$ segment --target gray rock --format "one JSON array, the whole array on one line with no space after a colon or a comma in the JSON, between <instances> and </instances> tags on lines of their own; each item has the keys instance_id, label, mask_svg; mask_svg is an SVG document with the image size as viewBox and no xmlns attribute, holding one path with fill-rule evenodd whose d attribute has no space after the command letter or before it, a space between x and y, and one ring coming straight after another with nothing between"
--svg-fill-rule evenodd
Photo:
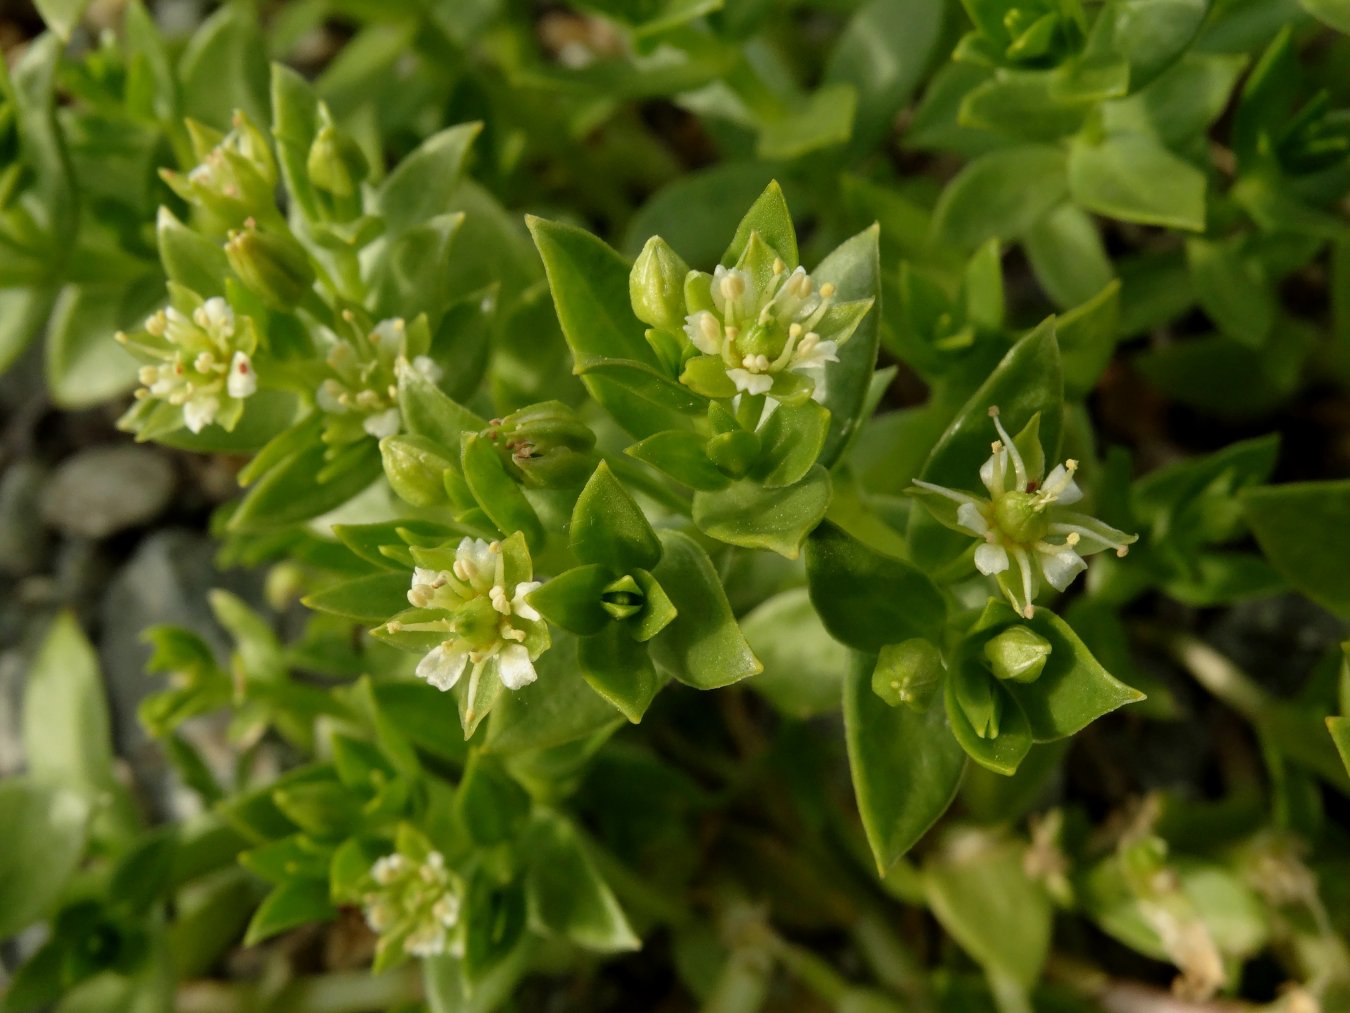
<instances>
[{"instance_id":1,"label":"gray rock","mask_svg":"<svg viewBox=\"0 0 1350 1013\"><path fill-rule=\"evenodd\" d=\"M131 445L108 445L80 451L60 464L43 490L41 501L42 517L47 524L71 535L99 539L150 520L162 511L173 493L175 478L173 467L162 454L149 448Z\"/></svg>"}]
</instances>

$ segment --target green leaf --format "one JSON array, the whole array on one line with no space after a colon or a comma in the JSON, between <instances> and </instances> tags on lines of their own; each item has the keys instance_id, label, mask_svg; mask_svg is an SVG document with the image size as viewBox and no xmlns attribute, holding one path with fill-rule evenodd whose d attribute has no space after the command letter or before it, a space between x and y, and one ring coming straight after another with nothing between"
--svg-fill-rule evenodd
<instances>
[{"instance_id":1,"label":"green leaf","mask_svg":"<svg viewBox=\"0 0 1350 1013\"><path fill-rule=\"evenodd\" d=\"M248 6L228 5L220 8L202 23L189 40L179 63L179 75L182 86L183 114L222 130L228 128L234 111L241 108L255 123L267 123L269 71L266 46L260 34L260 22Z\"/></svg>"},{"instance_id":2,"label":"green leaf","mask_svg":"<svg viewBox=\"0 0 1350 1013\"><path fill-rule=\"evenodd\" d=\"M614 621L601 605L601 595L614 578L611 569L598 565L585 565L572 568L548 580L539 588L529 594L526 600L550 623L580 636L593 636Z\"/></svg>"},{"instance_id":3,"label":"green leaf","mask_svg":"<svg viewBox=\"0 0 1350 1013\"><path fill-rule=\"evenodd\" d=\"M587 949L604 953L639 949L641 942L631 928L611 890L597 870L577 832L560 816L546 815L536 821L523 844L523 852L531 857L526 883L529 921L538 931L562 936Z\"/></svg>"},{"instance_id":4,"label":"green leaf","mask_svg":"<svg viewBox=\"0 0 1350 1013\"><path fill-rule=\"evenodd\" d=\"M456 817L476 844L486 847L517 839L525 829L530 810L530 796L507 773L500 760L490 754L475 750L471 754L455 794L454 808Z\"/></svg>"},{"instance_id":5,"label":"green leaf","mask_svg":"<svg viewBox=\"0 0 1350 1013\"><path fill-rule=\"evenodd\" d=\"M1121 0L1103 11L1103 26L1109 25L1109 49L1126 59L1131 67L1129 77L1131 89L1138 92L1187 51L1211 7L1205 0Z\"/></svg>"},{"instance_id":6,"label":"green leaf","mask_svg":"<svg viewBox=\"0 0 1350 1013\"><path fill-rule=\"evenodd\" d=\"M806 718L838 710L843 682L850 663L849 651L830 636L811 605L806 588L794 588L767 599L742 619L741 626L748 643L764 665L764 672L748 685L770 701L781 713L798 718Z\"/></svg>"},{"instance_id":7,"label":"green leaf","mask_svg":"<svg viewBox=\"0 0 1350 1013\"><path fill-rule=\"evenodd\" d=\"M297 879L276 887L268 894L252 917L245 934L244 943L246 947L255 945L288 929L311 923L328 921L338 913L330 901L327 879Z\"/></svg>"},{"instance_id":8,"label":"green leaf","mask_svg":"<svg viewBox=\"0 0 1350 1013\"><path fill-rule=\"evenodd\" d=\"M846 739L851 776L860 816L880 875L884 876L942 815L955 797L965 765L965 754L948 727L943 707L935 703L921 713L907 706L891 707L872 690L871 675L874 659L868 655L855 655L845 680L843 700Z\"/></svg>"},{"instance_id":9,"label":"green leaf","mask_svg":"<svg viewBox=\"0 0 1350 1013\"><path fill-rule=\"evenodd\" d=\"M12 777L0 783L0 826L6 827L6 843L0 850L0 938L7 939L49 913L56 904L69 878L75 873L84 851L90 804L79 795L64 788Z\"/></svg>"},{"instance_id":10,"label":"green leaf","mask_svg":"<svg viewBox=\"0 0 1350 1013\"><path fill-rule=\"evenodd\" d=\"M62 611L52 623L28 673L23 700L22 735L28 774L35 779L73 789L92 801L113 786L113 755L109 714L97 656L71 613Z\"/></svg>"},{"instance_id":11,"label":"green leaf","mask_svg":"<svg viewBox=\"0 0 1350 1013\"><path fill-rule=\"evenodd\" d=\"M376 574L336 583L322 588L306 596L303 601L307 607L362 624L378 624L407 608L407 593L409 589L411 574L406 571Z\"/></svg>"},{"instance_id":12,"label":"green leaf","mask_svg":"<svg viewBox=\"0 0 1350 1013\"><path fill-rule=\"evenodd\" d=\"M1011 240L1019 238L1062 202L1068 194L1065 155L1059 147L1028 145L994 151L971 161L944 189L934 211L932 234L938 241L971 251L992 238Z\"/></svg>"},{"instance_id":13,"label":"green leaf","mask_svg":"<svg viewBox=\"0 0 1350 1013\"><path fill-rule=\"evenodd\" d=\"M863 414L880 344L881 298L879 243L880 228L874 224L842 243L820 263L813 275L817 283L835 283L839 302L876 300L857 325L851 336L838 350L839 361L828 365L823 405L830 412L829 429L818 461L825 468L832 467L855 437L864 420Z\"/></svg>"},{"instance_id":14,"label":"green leaf","mask_svg":"<svg viewBox=\"0 0 1350 1013\"><path fill-rule=\"evenodd\" d=\"M1350 717L1344 716L1330 716L1325 719L1327 727L1343 763L1346 767L1348 773L1350 773Z\"/></svg>"},{"instance_id":15,"label":"green leaf","mask_svg":"<svg viewBox=\"0 0 1350 1013\"><path fill-rule=\"evenodd\" d=\"M1350 3L1345 0L1298 0L1303 9L1327 25L1344 34L1350 35Z\"/></svg>"},{"instance_id":16,"label":"green leaf","mask_svg":"<svg viewBox=\"0 0 1350 1013\"><path fill-rule=\"evenodd\" d=\"M34 0L34 4L43 20L65 43L69 41L72 31L80 22L91 0Z\"/></svg>"},{"instance_id":17,"label":"green leaf","mask_svg":"<svg viewBox=\"0 0 1350 1013\"><path fill-rule=\"evenodd\" d=\"M751 471L750 475L771 489L791 485L802 479L816 461L825 442L831 419L830 412L815 401L808 400L799 405L778 405L759 430L761 452Z\"/></svg>"},{"instance_id":18,"label":"green leaf","mask_svg":"<svg viewBox=\"0 0 1350 1013\"><path fill-rule=\"evenodd\" d=\"M924 76L938 43L944 20L944 5L938 0L868 0L849 19L826 60L825 81L852 84L858 96L850 150L867 150L888 131L895 116L905 105Z\"/></svg>"},{"instance_id":19,"label":"green leaf","mask_svg":"<svg viewBox=\"0 0 1350 1013\"><path fill-rule=\"evenodd\" d=\"M526 219L543 262L560 325L577 365L583 368L593 359L633 360L660 371L660 364L643 335L643 327L632 314L629 287L629 264L600 240L581 229L532 217ZM690 423L684 415L635 395L616 379L599 373L582 376L584 385L627 431L640 438L669 429L689 429Z\"/></svg>"},{"instance_id":20,"label":"green leaf","mask_svg":"<svg viewBox=\"0 0 1350 1013\"><path fill-rule=\"evenodd\" d=\"M163 296L162 279L148 276L129 284L76 286L68 285L62 290L53 309L46 342L46 373L53 400L66 409L89 407L125 393L136 384L137 362L111 336L119 330L138 325Z\"/></svg>"},{"instance_id":21,"label":"green leaf","mask_svg":"<svg viewBox=\"0 0 1350 1013\"><path fill-rule=\"evenodd\" d=\"M1120 282L1112 279L1103 289L1081 304L1060 315L1056 322L1056 333L1060 349L1066 395L1072 398L1083 397L1095 386L1111 360L1120 334Z\"/></svg>"},{"instance_id":22,"label":"green leaf","mask_svg":"<svg viewBox=\"0 0 1350 1013\"><path fill-rule=\"evenodd\" d=\"M374 283L373 311L376 317L414 319L425 312L433 328L439 324L456 291L446 283L451 276L450 261L452 247L465 217L462 211L434 216L411 226L388 242L380 259L380 270Z\"/></svg>"},{"instance_id":23,"label":"green leaf","mask_svg":"<svg viewBox=\"0 0 1350 1013\"><path fill-rule=\"evenodd\" d=\"M659 534L664 553L653 574L677 610L677 617L651 641L652 656L657 663L680 681L700 689L715 689L762 672L762 666L737 626L724 590L706 553L693 539L679 532L663 529Z\"/></svg>"},{"instance_id":24,"label":"green leaf","mask_svg":"<svg viewBox=\"0 0 1350 1013\"><path fill-rule=\"evenodd\" d=\"M1245 489L1240 494L1245 515L1262 550L1273 566L1297 589L1322 606L1343 617L1350 617L1350 569L1344 563L1350 556L1350 526L1345 522L1350 513L1350 480L1298 483Z\"/></svg>"},{"instance_id":25,"label":"green leaf","mask_svg":"<svg viewBox=\"0 0 1350 1013\"><path fill-rule=\"evenodd\" d=\"M456 210L452 202L469 148L482 129L482 123L469 123L448 128L428 138L392 171L381 186L376 202L377 211L384 219L389 234L396 235Z\"/></svg>"},{"instance_id":26,"label":"green leaf","mask_svg":"<svg viewBox=\"0 0 1350 1013\"><path fill-rule=\"evenodd\" d=\"M1193 238L1186 242L1186 255L1196 296L1205 312L1218 326L1222 332L1245 345L1257 348L1266 341L1274 326L1278 307L1274 292L1261 261L1244 249L1241 240L1215 241Z\"/></svg>"},{"instance_id":27,"label":"green leaf","mask_svg":"<svg viewBox=\"0 0 1350 1013\"><path fill-rule=\"evenodd\" d=\"M971 957L991 972L1004 976L1028 989L1038 981L1048 952L1051 935L1052 909L1046 890L1029 878L1023 868L1024 843L999 839L980 831L964 829L953 834L946 849L931 856L923 868L923 888L932 911L941 924Z\"/></svg>"},{"instance_id":28,"label":"green leaf","mask_svg":"<svg viewBox=\"0 0 1350 1013\"><path fill-rule=\"evenodd\" d=\"M835 638L860 651L875 653L884 645L916 637L932 637L944 627L947 608L940 592L927 576L910 563L872 549L829 521L817 528L807 543L806 566L811 599L826 628Z\"/></svg>"},{"instance_id":29,"label":"green leaf","mask_svg":"<svg viewBox=\"0 0 1350 1013\"><path fill-rule=\"evenodd\" d=\"M1006 135L1023 141L1056 142L1080 128L1096 100L1104 94L1120 94L1123 88L1120 76L1107 73L1102 84L1075 79L1064 73L1066 66L1054 71L1003 71L973 87L960 103L957 117L960 125Z\"/></svg>"},{"instance_id":30,"label":"green leaf","mask_svg":"<svg viewBox=\"0 0 1350 1013\"><path fill-rule=\"evenodd\" d=\"M661 471L680 482L697 490L712 491L724 488L732 481L709 460L706 451L706 439L698 434L685 431L669 431L655 434L627 448L625 453Z\"/></svg>"},{"instance_id":31,"label":"green leaf","mask_svg":"<svg viewBox=\"0 0 1350 1013\"><path fill-rule=\"evenodd\" d=\"M1124 221L1177 228L1199 232L1205 229L1205 175L1191 164L1173 154L1152 138L1141 134L1126 133L1107 137L1095 143L1084 135L1076 137L1070 147L1068 165L1069 188L1075 202L1086 210Z\"/></svg>"},{"instance_id":32,"label":"green leaf","mask_svg":"<svg viewBox=\"0 0 1350 1013\"><path fill-rule=\"evenodd\" d=\"M231 275L222 245L183 225L167 207L160 206L156 221L156 229L160 259L168 280L188 288L201 297L225 296L225 281Z\"/></svg>"},{"instance_id":33,"label":"green leaf","mask_svg":"<svg viewBox=\"0 0 1350 1013\"><path fill-rule=\"evenodd\" d=\"M405 367L398 372L398 401L404 425L411 434L428 438L447 448L460 447L461 433L482 431L487 426L486 421L448 396L420 370Z\"/></svg>"},{"instance_id":34,"label":"green leaf","mask_svg":"<svg viewBox=\"0 0 1350 1013\"><path fill-rule=\"evenodd\" d=\"M638 505L613 475L606 463L602 460L577 499L571 518L570 543L573 551L580 560L609 567L617 576L638 569L652 570L661 556L661 543Z\"/></svg>"},{"instance_id":35,"label":"green leaf","mask_svg":"<svg viewBox=\"0 0 1350 1013\"><path fill-rule=\"evenodd\" d=\"M326 458L326 447L321 443L314 444L270 470L251 488L229 520L228 529L241 532L274 531L325 513L347 502L374 482L382 473L381 456L374 441L363 441L344 450L341 456L330 462Z\"/></svg>"},{"instance_id":36,"label":"green leaf","mask_svg":"<svg viewBox=\"0 0 1350 1013\"><path fill-rule=\"evenodd\" d=\"M728 265L735 264L749 244L752 234L756 234L783 259L789 271L799 265L799 257L795 228L781 187L776 180L770 182L741 220L730 244L722 255L720 263Z\"/></svg>"},{"instance_id":37,"label":"green leaf","mask_svg":"<svg viewBox=\"0 0 1350 1013\"><path fill-rule=\"evenodd\" d=\"M617 708L632 723L639 723L660 687L662 682L655 669L646 646L634 640L624 623L610 621L595 635L581 639L578 646L578 663L582 674L591 688Z\"/></svg>"},{"instance_id":38,"label":"green leaf","mask_svg":"<svg viewBox=\"0 0 1350 1013\"><path fill-rule=\"evenodd\" d=\"M741 480L718 492L695 492L693 504L693 518L700 530L726 543L743 547L769 549L789 559L796 559L806 537L823 519L830 503L831 487L829 475L820 465L813 465L799 482L782 488L765 488L755 481Z\"/></svg>"},{"instance_id":39,"label":"green leaf","mask_svg":"<svg viewBox=\"0 0 1350 1013\"><path fill-rule=\"evenodd\" d=\"M499 454L488 439L473 433L463 433L461 437L461 462L464 480L483 511L504 535L508 536L518 531L523 533L528 544L533 548L541 546L545 536L543 526L536 512L515 480L508 474Z\"/></svg>"},{"instance_id":40,"label":"green leaf","mask_svg":"<svg viewBox=\"0 0 1350 1013\"><path fill-rule=\"evenodd\" d=\"M760 126L756 154L762 160L770 162L795 159L814 151L847 142L851 135L858 93L850 83L824 84L815 91L794 101L789 113L765 118Z\"/></svg>"},{"instance_id":41,"label":"green leaf","mask_svg":"<svg viewBox=\"0 0 1350 1013\"><path fill-rule=\"evenodd\" d=\"M1065 203L1041 219L1024 234L1024 248L1038 282L1052 301L1062 308L1077 306L1100 292L1114 277L1114 269L1104 247L1098 228L1092 217L1071 203Z\"/></svg>"}]
</instances>

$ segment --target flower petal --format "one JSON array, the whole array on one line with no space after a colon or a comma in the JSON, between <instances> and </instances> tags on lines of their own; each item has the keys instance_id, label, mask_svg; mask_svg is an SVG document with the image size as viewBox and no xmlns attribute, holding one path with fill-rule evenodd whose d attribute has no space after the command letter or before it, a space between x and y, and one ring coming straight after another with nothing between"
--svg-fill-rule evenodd
<instances>
[{"instance_id":1,"label":"flower petal","mask_svg":"<svg viewBox=\"0 0 1350 1013\"><path fill-rule=\"evenodd\" d=\"M462 648L454 641L446 641L434 648L423 657L414 673L441 691L447 691L455 685L462 674L468 659L468 651Z\"/></svg>"},{"instance_id":2,"label":"flower petal","mask_svg":"<svg viewBox=\"0 0 1350 1013\"><path fill-rule=\"evenodd\" d=\"M960 525L976 535L983 536L989 531L989 525L984 515L974 502L962 502L958 507L956 515L957 521Z\"/></svg>"},{"instance_id":3,"label":"flower petal","mask_svg":"<svg viewBox=\"0 0 1350 1013\"><path fill-rule=\"evenodd\" d=\"M1037 557L1046 581L1057 590L1064 591L1078 574L1086 570L1087 565L1078 553L1071 548L1065 547L1058 551L1052 552L1038 552Z\"/></svg>"},{"instance_id":4,"label":"flower petal","mask_svg":"<svg viewBox=\"0 0 1350 1013\"><path fill-rule=\"evenodd\" d=\"M538 621L543 617L525 599L528 594L541 586L541 582L535 581L517 583L511 602L512 613L519 618L529 621Z\"/></svg>"},{"instance_id":5,"label":"flower petal","mask_svg":"<svg viewBox=\"0 0 1350 1013\"><path fill-rule=\"evenodd\" d=\"M773 377L767 374L754 373L742 368L727 369L727 375L738 390L754 395L766 394L773 385Z\"/></svg>"},{"instance_id":6,"label":"flower petal","mask_svg":"<svg viewBox=\"0 0 1350 1013\"><path fill-rule=\"evenodd\" d=\"M241 351L235 351L229 366L227 384L227 391L231 398L242 399L253 394L257 388L257 378L248 355Z\"/></svg>"},{"instance_id":7,"label":"flower petal","mask_svg":"<svg viewBox=\"0 0 1350 1013\"><path fill-rule=\"evenodd\" d=\"M975 563L978 570L985 575L993 575L1007 570L1009 566L1009 557L1007 551L1001 546L990 543L985 543L978 546L975 551Z\"/></svg>"},{"instance_id":8,"label":"flower petal","mask_svg":"<svg viewBox=\"0 0 1350 1013\"><path fill-rule=\"evenodd\" d=\"M397 434L401 421L399 409L391 408L383 412L369 416L362 422L362 427L365 432L373 437L380 438Z\"/></svg>"},{"instance_id":9,"label":"flower petal","mask_svg":"<svg viewBox=\"0 0 1350 1013\"><path fill-rule=\"evenodd\" d=\"M1054 502L1059 505L1067 506L1077 502L1083 498L1083 494L1073 477L1072 473L1061 463L1055 467L1046 477L1042 483L1042 487L1045 491L1054 493Z\"/></svg>"},{"instance_id":10,"label":"flower petal","mask_svg":"<svg viewBox=\"0 0 1350 1013\"><path fill-rule=\"evenodd\" d=\"M722 328L713 313L703 310L687 316L684 325L685 334L696 348L705 355L720 355L722 343Z\"/></svg>"},{"instance_id":11,"label":"flower petal","mask_svg":"<svg viewBox=\"0 0 1350 1013\"><path fill-rule=\"evenodd\" d=\"M504 648L497 657L499 673L502 684L508 689L517 690L536 681L537 675L527 649L523 646L516 644Z\"/></svg>"}]
</instances>

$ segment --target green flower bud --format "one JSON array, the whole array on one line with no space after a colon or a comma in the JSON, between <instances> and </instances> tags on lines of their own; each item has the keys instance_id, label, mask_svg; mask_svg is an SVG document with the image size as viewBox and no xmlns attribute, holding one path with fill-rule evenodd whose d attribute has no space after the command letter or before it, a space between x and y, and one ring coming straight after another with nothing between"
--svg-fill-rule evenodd
<instances>
[{"instance_id":1,"label":"green flower bud","mask_svg":"<svg viewBox=\"0 0 1350 1013\"><path fill-rule=\"evenodd\" d=\"M348 197L354 194L358 185L368 175L368 164L361 148L350 136L340 131L330 122L325 122L320 128L308 152L306 164L307 173L314 186L337 197Z\"/></svg>"},{"instance_id":2,"label":"green flower bud","mask_svg":"<svg viewBox=\"0 0 1350 1013\"><path fill-rule=\"evenodd\" d=\"M379 445L385 474L394 493L411 505L419 507L431 507L447 502L444 476L446 471L456 465L437 442L426 437L411 435L394 435L381 439Z\"/></svg>"},{"instance_id":3,"label":"green flower bud","mask_svg":"<svg viewBox=\"0 0 1350 1013\"><path fill-rule=\"evenodd\" d=\"M641 588L632 575L625 575L604 588L601 597L601 607L612 617L617 620L627 619L641 611L645 599Z\"/></svg>"},{"instance_id":4,"label":"green flower bud","mask_svg":"<svg viewBox=\"0 0 1350 1013\"><path fill-rule=\"evenodd\" d=\"M1027 626L1018 625L1008 628L984 644L984 655L995 676L1000 679L1026 683L1034 682L1039 677L1052 650L1051 643Z\"/></svg>"},{"instance_id":5,"label":"green flower bud","mask_svg":"<svg viewBox=\"0 0 1350 1013\"><path fill-rule=\"evenodd\" d=\"M684 282L689 272L688 266L662 238L654 236L647 242L635 263L630 275L630 298L635 315L644 322L658 328L680 332L685 320Z\"/></svg>"},{"instance_id":6,"label":"green flower bud","mask_svg":"<svg viewBox=\"0 0 1350 1013\"><path fill-rule=\"evenodd\" d=\"M904 705L921 712L926 709L942 680L944 671L940 653L935 645L923 638L914 638L895 645L886 645L881 650L872 677L872 690L890 706Z\"/></svg>"},{"instance_id":7,"label":"green flower bud","mask_svg":"<svg viewBox=\"0 0 1350 1013\"><path fill-rule=\"evenodd\" d=\"M956 702L977 735L985 740L998 737L1004 703L1004 692L996 680L977 666L968 665L953 673Z\"/></svg>"},{"instance_id":8,"label":"green flower bud","mask_svg":"<svg viewBox=\"0 0 1350 1013\"><path fill-rule=\"evenodd\" d=\"M584 482L593 469L594 434L567 405L557 401L549 401L525 407L492 424L484 435L509 456L508 460L525 484L543 488L571 488Z\"/></svg>"},{"instance_id":9,"label":"green flower bud","mask_svg":"<svg viewBox=\"0 0 1350 1013\"><path fill-rule=\"evenodd\" d=\"M229 231L225 249L230 266L246 286L273 309L291 310L312 287L314 272L307 253L297 240L286 234L260 231L250 219L243 229Z\"/></svg>"},{"instance_id":10,"label":"green flower bud","mask_svg":"<svg viewBox=\"0 0 1350 1013\"><path fill-rule=\"evenodd\" d=\"M757 460L761 449L757 434L741 429L713 436L707 445L707 455L714 465L724 473L733 478L743 477Z\"/></svg>"}]
</instances>

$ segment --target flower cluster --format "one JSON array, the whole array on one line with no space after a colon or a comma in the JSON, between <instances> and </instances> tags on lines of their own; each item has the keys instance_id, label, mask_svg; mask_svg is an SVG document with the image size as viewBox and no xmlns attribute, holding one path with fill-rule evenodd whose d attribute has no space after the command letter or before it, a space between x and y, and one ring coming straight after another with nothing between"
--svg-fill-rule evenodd
<instances>
[{"instance_id":1,"label":"flower cluster","mask_svg":"<svg viewBox=\"0 0 1350 1013\"><path fill-rule=\"evenodd\" d=\"M119 331L117 339L148 362L139 371L140 388L136 392L137 399L163 402L182 409L182 424L195 434L214 422L230 431L242 415L243 401L257 390L257 380L251 357L257 346L257 336L250 319L238 319L225 300L215 296L196 307L189 315L170 305L147 318L143 331L133 336Z\"/></svg>"},{"instance_id":2,"label":"flower cluster","mask_svg":"<svg viewBox=\"0 0 1350 1013\"><path fill-rule=\"evenodd\" d=\"M746 269L716 267L707 293L711 305L688 314L683 330L693 345L705 355L721 357L736 390L754 395L766 394L772 389L775 375L787 370L805 373L820 382L826 363L838 361L836 341L823 339L817 329L833 301L836 288L828 282L818 286L800 265L789 273L782 258L774 257L768 279L760 286Z\"/></svg>"},{"instance_id":3,"label":"flower cluster","mask_svg":"<svg viewBox=\"0 0 1350 1013\"><path fill-rule=\"evenodd\" d=\"M185 174L167 170L161 170L162 179L186 202L210 211L228 222L241 221L250 214L276 218L275 191L278 181L277 164L266 135L241 112L235 111L231 131L223 134L196 121L188 120L189 135L198 164Z\"/></svg>"},{"instance_id":4,"label":"flower cluster","mask_svg":"<svg viewBox=\"0 0 1350 1013\"><path fill-rule=\"evenodd\" d=\"M416 567L407 596L412 608L387 621L381 632L395 642L416 648L428 648L416 668L416 675L444 692L462 685L461 708L468 735L492 704L497 688L517 690L537 680L534 662L551 643L545 621L525 598L541 584L531 579L531 563L523 535L518 532L507 539L493 542L465 537L454 550L411 548ZM470 673L466 685L460 682L466 670Z\"/></svg>"},{"instance_id":5,"label":"flower cluster","mask_svg":"<svg viewBox=\"0 0 1350 1013\"><path fill-rule=\"evenodd\" d=\"M331 444L352 443L364 434L380 438L399 432L401 418L397 403L397 371L399 360L405 357L407 328L403 319L382 320L367 333L355 328L350 339L331 336L324 362L327 374L316 390L316 403L325 414L325 440ZM441 370L428 356L418 355L411 358L410 367L433 382L440 380Z\"/></svg>"},{"instance_id":6,"label":"flower cluster","mask_svg":"<svg viewBox=\"0 0 1350 1013\"><path fill-rule=\"evenodd\" d=\"M1074 476L1079 464L1070 458L1043 476L1043 467L1029 467L1016 443L1004 429L996 406L989 412L1000 439L991 444L991 455L980 468L980 478L990 496L986 499L916 479L921 499L939 521L982 540L974 552L975 567L983 574L995 576L1012 605L1030 619L1042 580L1061 592L1088 566L1082 557L1111 548L1122 557L1136 538L1084 514L1063 509L1083 498ZM924 493L957 506L953 517L945 506Z\"/></svg>"},{"instance_id":7,"label":"flower cluster","mask_svg":"<svg viewBox=\"0 0 1350 1013\"><path fill-rule=\"evenodd\" d=\"M374 863L370 875L371 887L362 897L366 921L370 928L382 937L382 945L400 945L409 956L428 957L448 953L458 955L463 949L462 939L454 931L459 924L462 904L460 887L448 869L440 852L432 850L420 861L400 852L383 856Z\"/></svg>"}]
</instances>

